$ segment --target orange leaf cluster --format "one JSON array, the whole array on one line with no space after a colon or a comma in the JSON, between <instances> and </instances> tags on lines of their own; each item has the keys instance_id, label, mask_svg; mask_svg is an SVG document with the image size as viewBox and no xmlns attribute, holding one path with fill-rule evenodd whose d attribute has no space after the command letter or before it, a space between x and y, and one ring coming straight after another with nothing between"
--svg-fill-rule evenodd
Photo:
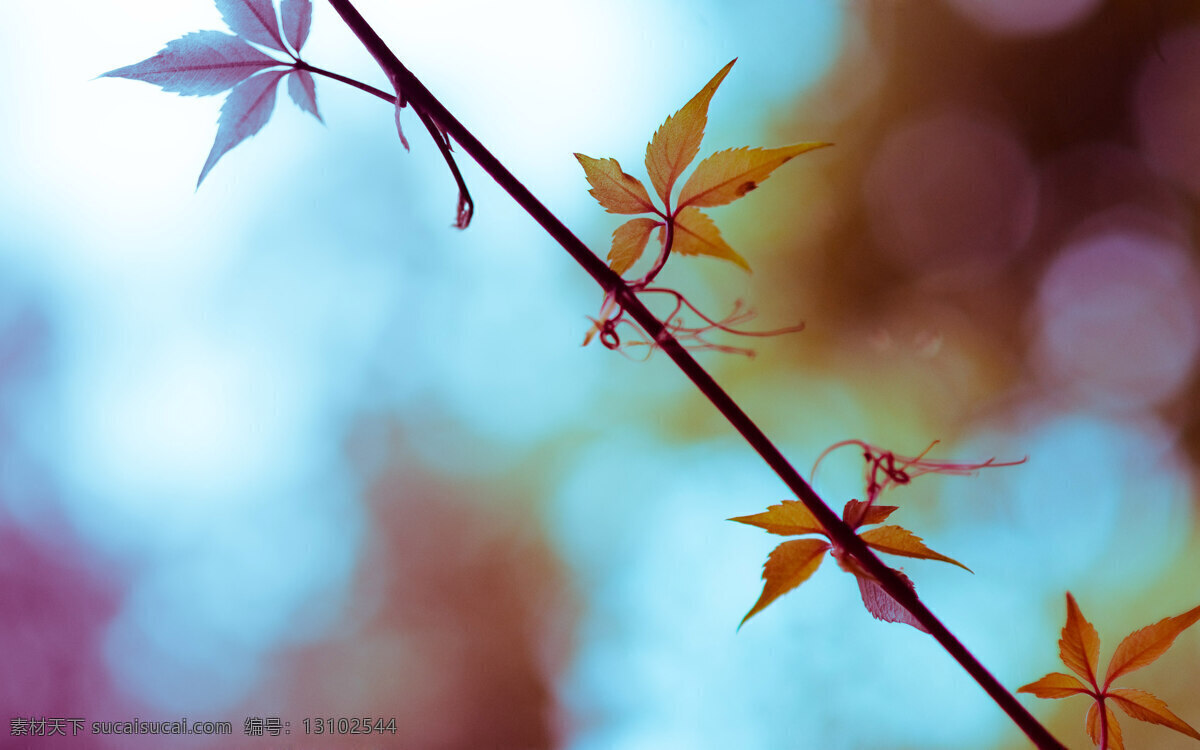
<instances>
[{"instance_id":1,"label":"orange leaf cluster","mask_svg":"<svg viewBox=\"0 0 1200 750\"><path fill-rule=\"evenodd\" d=\"M857 564L851 556L833 542L824 528L801 502L788 500L778 505L771 505L766 512L728 519L762 528L770 533L787 536L813 534L824 536L828 541L817 539L794 540L782 543L770 553L763 572L764 588L758 600L742 620L742 624L782 595L797 587L816 572L826 552L830 552L841 568L856 576L865 607L877 618L885 621L906 623L925 632L924 627L877 583L873 576ZM859 538L876 551L907 557L947 562L969 570L966 566L925 546L922 539L903 527L886 525L860 533ZM877 505L851 499L843 509L843 520L853 528L883 523L898 507ZM912 588L911 581L897 571L901 578Z\"/></svg>"},{"instance_id":2,"label":"orange leaf cluster","mask_svg":"<svg viewBox=\"0 0 1200 750\"><path fill-rule=\"evenodd\" d=\"M905 623L926 632L926 628L847 552L829 540L800 540L782 543L770 554L763 573L765 584L760 598L745 617L743 623L783 594L797 587L815 572L825 552L829 551L842 569L855 575L864 604L870 613L882 621ZM851 500L844 506L842 521L854 530L885 521L898 507L877 505L875 501L890 486L907 484L917 477L929 473L968 475L982 468L1012 466L1024 461L996 462L994 458L981 462L961 462L930 459L925 456L939 441L934 441L915 457L905 457L859 440L845 440L830 446L817 459L813 471L831 451L853 445L861 450L866 466L864 481L865 501ZM819 534L829 539L829 535L801 502L785 501L780 505L771 506L765 513L729 519L763 528L771 533L785 535ZM860 533L859 538L875 551L902 556L947 562L971 571L966 566L925 546L922 539L903 527L886 525ZM912 583L901 571L894 571L913 590Z\"/></svg>"},{"instance_id":3,"label":"orange leaf cluster","mask_svg":"<svg viewBox=\"0 0 1200 750\"><path fill-rule=\"evenodd\" d=\"M575 153L591 186L590 193L611 214L653 214L656 218L634 218L615 229L608 259L611 269L622 275L642 256L653 229L658 228L662 254L658 268L671 250L682 255L704 255L730 261L749 271L749 264L725 242L715 224L699 208L728 204L754 189L777 168L801 153L830 144L821 142L800 143L776 149L743 148L720 151L701 161L683 186L673 209L671 198L675 184L697 155L705 132L710 101L736 60L723 67L695 96L656 130L646 149L645 165L650 181L664 208L656 208L643 182L622 170L616 159L597 159Z\"/></svg>"},{"instance_id":4,"label":"orange leaf cluster","mask_svg":"<svg viewBox=\"0 0 1200 750\"><path fill-rule=\"evenodd\" d=\"M1079 677L1064 673L1053 672L1034 682L1021 687L1017 692L1027 692L1042 698L1057 699L1079 694L1089 695L1094 699L1086 716L1085 728L1092 741L1102 750L1124 750L1121 728L1109 701L1132 718L1165 726L1198 740L1200 733L1169 710L1165 703L1148 692L1132 689L1115 689L1110 686L1116 679L1153 662L1165 653L1181 633L1200 619L1200 605L1176 617L1169 617L1134 632L1121 641L1110 660L1101 684L1099 677L1099 639L1096 629L1082 614L1073 596L1067 592L1067 619L1059 643L1061 661Z\"/></svg>"}]
</instances>

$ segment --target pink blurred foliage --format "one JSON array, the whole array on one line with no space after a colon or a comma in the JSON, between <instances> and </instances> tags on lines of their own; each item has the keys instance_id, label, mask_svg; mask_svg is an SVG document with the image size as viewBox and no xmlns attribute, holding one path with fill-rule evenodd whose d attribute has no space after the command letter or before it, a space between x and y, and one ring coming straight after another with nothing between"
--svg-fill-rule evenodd
<instances>
[{"instance_id":1,"label":"pink blurred foliage","mask_svg":"<svg viewBox=\"0 0 1200 750\"><path fill-rule=\"evenodd\" d=\"M294 716L337 715L396 716L398 734L386 736L379 747L428 748L470 747L547 748L559 746L561 730L554 681L567 659L573 610L558 563L529 519L481 502L480 497L494 502L498 488L471 487L392 467L369 492L370 531L343 627L333 637L283 655L266 687Z\"/></svg>"},{"instance_id":2,"label":"pink blurred foliage","mask_svg":"<svg viewBox=\"0 0 1200 750\"><path fill-rule=\"evenodd\" d=\"M0 731L7 738L11 718L81 718L87 720L132 715L136 708L123 702L109 679L103 652L103 639L107 626L119 608L123 585L121 572L98 561L71 533L60 528L53 538L36 537L0 520L0 642L3 646L3 677L0 681L0 712L6 725ZM38 748L81 748L92 738L62 737L27 738Z\"/></svg>"}]
</instances>

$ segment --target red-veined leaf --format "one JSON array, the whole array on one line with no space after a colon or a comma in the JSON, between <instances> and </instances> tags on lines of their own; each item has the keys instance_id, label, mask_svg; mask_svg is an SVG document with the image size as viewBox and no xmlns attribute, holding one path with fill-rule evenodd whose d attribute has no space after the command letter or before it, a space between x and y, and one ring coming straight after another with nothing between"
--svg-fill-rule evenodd
<instances>
[{"instance_id":1,"label":"red-veined leaf","mask_svg":"<svg viewBox=\"0 0 1200 750\"><path fill-rule=\"evenodd\" d=\"M751 617L763 609L780 596L795 588L809 578L818 568L825 552L830 549L830 545L822 540L805 539L785 542L776 547L770 554L764 568L763 577L765 584L759 599L739 624L739 628Z\"/></svg>"},{"instance_id":2,"label":"red-veined leaf","mask_svg":"<svg viewBox=\"0 0 1200 750\"><path fill-rule=\"evenodd\" d=\"M310 113L319 121L323 122L317 107L315 87L315 83L310 73L304 70L293 70L288 76L288 93L292 100L303 110Z\"/></svg>"},{"instance_id":3,"label":"red-veined leaf","mask_svg":"<svg viewBox=\"0 0 1200 750\"><path fill-rule=\"evenodd\" d=\"M749 272L750 268L746 261L723 240L718 229L709 217L694 207L688 207L679 212L675 218L675 222L672 252L682 255L705 255L731 261Z\"/></svg>"},{"instance_id":4,"label":"red-veined leaf","mask_svg":"<svg viewBox=\"0 0 1200 750\"><path fill-rule=\"evenodd\" d=\"M1050 699L1059 699L1082 693L1087 693L1090 689L1074 676L1063 673L1053 672L1034 682L1018 688L1016 692L1024 692L1033 694L1039 698Z\"/></svg>"},{"instance_id":5,"label":"red-veined leaf","mask_svg":"<svg viewBox=\"0 0 1200 750\"><path fill-rule=\"evenodd\" d=\"M636 263L643 253L651 233L662 222L648 218L635 218L624 223L614 231L608 259L611 269L619 275L623 274Z\"/></svg>"},{"instance_id":6,"label":"red-veined leaf","mask_svg":"<svg viewBox=\"0 0 1200 750\"><path fill-rule=\"evenodd\" d=\"M1148 692L1130 689L1116 689L1108 692L1107 697L1132 718L1165 726L1200 741L1200 733L1168 709L1164 702Z\"/></svg>"},{"instance_id":7,"label":"red-veined leaf","mask_svg":"<svg viewBox=\"0 0 1200 750\"><path fill-rule=\"evenodd\" d=\"M1157 623L1140 629L1126 637L1117 647L1109 663L1105 678L1105 688L1119 677L1149 664L1166 652L1180 633L1200 619L1200 605L1178 616L1165 618Z\"/></svg>"},{"instance_id":8,"label":"red-veined leaf","mask_svg":"<svg viewBox=\"0 0 1200 750\"><path fill-rule=\"evenodd\" d=\"M634 214L655 212L655 208L651 201L646 189L640 180L622 171L617 160L607 158L595 159L576 152L575 156L585 171L585 176L592 188L589 192L608 212L620 214Z\"/></svg>"},{"instance_id":9,"label":"red-veined leaf","mask_svg":"<svg viewBox=\"0 0 1200 750\"><path fill-rule=\"evenodd\" d=\"M217 7L230 29L245 39L249 41L282 51L286 51L279 33L278 20L271 0L216 0Z\"/></svg>"},{"instance_id":10,"label":"red-veined leaf","mask_svg":"<svg viewBox=\"0 0 1200 750\"><path fill-rule=\"evenodd\" d=\"M1123 740L1121 730L1114 713L1110 707L1105 705L1106 722L1107 726L1107 750L1123 750ZM1085 724L1088 735L1097 746L1101 746L1101 733L1099 703L1093 702L1086 716Z\"/></svg>"},{"instance_id":11,"label":"red-veined leaf","mask_svg":"<svg viewBox=\"0 0 1200 750\"><path fill-rule=\"evenodd\" d=\"M237 37L217 31L201 31L188 34L167 44L158 54L141 62L104 73L101 77L120 77L144 81L183 95L213 95L229 89L257 72L281 63L251 46Z\"/></svg>"},{"instance_id":12,"label":"red-veined leaf","mask_svg":"<svg viewBox=\"0 0 1200 750\"><path fill-rule=\"evenodd\" d=\"M924 545L921 538L904 528L896 525L888 525L865 531L859 535L861 539L874 549L886 553L914 558L936 560L951 563L971 572L969 568L957 561L934 551Z\"/></svg>"},{"instance_id":13,"label":"red-veined leaf","mask_svg":"<svg viewBox=\"0 0 1200 750\"><path fill-rule=\"evenodd\" d=\"M808 509L800 501L786 500L779 504L769 506L767 511L753 515L731 518L729 520L759 527L771 533L781 535L796 535L812 533L826 534L825 530Z\"/></svg>"},{"instance_id":14,"label":"red-veined leaf","mask_svg":"<svg viewBox=\"0 0 1200 750\"><path fill-rule=\"evenodd\" d=\"M846 503L843 512L843 521L852 528L856 529L862 526L880 523L887 519L899 506L868 505L865 501L851 500Z\"/></svg>"},{"instance_id":15,"label":"red-veined leaf","mask_svg":"<svg viewBox=\"0 0 1200 750\"><path fill-rule=\"evenodd\" d=\"M712 207L727 204L741 197L758 186L777 168L798 155L811 150L833 144L821 142L807 142L774 149L741 148L718 151L700 162L681 190L678 206Z\"/></svg>"},{"instance_id":16,"label":"red-veined leaf","mask_svg":"<svg viewBox=\"0 0 1200 750\"><path fill-rule=\"evenodd\" d=\"M855 573L863 602L867 610L877 619L888 622L907 624L923 632L930 632L913 615L896 600L876 581L868 576ZM900 570L895 572L909 588L915 590L911 581Z\"/></svg>"},{"instance_id":17,"label":"red-veined leaf","mask_svg":"<svg viewBox=\"0 0 1200 750\"><path fill-rule=\"evenodd\" d=\"M231 149L260 130L270 118L274 108L277 84L286 72L267 72L248 79L235 87L222 107L215 141L197 182L197 187L220 158Z\"/></svg>"},{"instance_id":18,"label":"red-veined leaf","mask_svg":"<svg viewBox=\"0 0 1200 750\"><path fill-rule=\"evenodd\" d=\"M299 52L306 41L311 27L312 9L311 0L282 0L280 9L282 26L286 39L295 51Z\"/></svg>"},{"instance_id":19,"label":"red-veined leaf","mask_svg":"<svg viewBox=\"0 0 1200 750\"><path fill-rule=\"evenodd\" d=\"M647 147L645 163L652 184L665 204L669 204L669 196L674 183L698 153L707 123L707 113L712 96L735 62L736 58L717 73L688 103L672 116L668 117L661 127L656 131Z\"/></svg>"},{"instance_id":20,"label":"red-veined leaf","mask_svg":"<svg viewBox=\"0 0 1200 750\"><path fill-rule=\"evenodd\" d=\"M1099 637L1094 627L1082 614L1073 596L1068 591L1066 595L1067 605L1067 618L1060 641L1060 657L1064 664L1093 686L1097 686L1097 673L1099 645Z\"/></svg>"}]
</instances>

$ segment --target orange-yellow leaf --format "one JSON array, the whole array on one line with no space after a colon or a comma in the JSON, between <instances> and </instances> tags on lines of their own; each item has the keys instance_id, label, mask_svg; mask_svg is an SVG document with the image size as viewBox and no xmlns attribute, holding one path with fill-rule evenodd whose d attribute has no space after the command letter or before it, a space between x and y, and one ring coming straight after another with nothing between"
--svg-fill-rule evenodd
<instances>
[{"instance_id":1,"label":"orange-yellow leaf","mask_svg":"<svg viewBox=\"0 0 1200 750\"><path fill-rule=\"evenodd\" d=\"M860 526L880 523L887 519L899 506L868 505L866 502L852 499L845 504L842 516L845 523L856 529Z\"/></svg>"},{"instance_id":2,"label":"orange-yellow leaf","mask_svg":"<svg viewBox=\"0 0 1200 750\"><path fill-rule=\"evenodd\" d=\"M866 531L859 535L861 539L873 548L881 552L915 558L936 560L951 563L971 572L969 568L957 561L934 551L924 545L921 538L901 526L889 525Z\"/></svg>"},{"instance_id":3,"label":"orange-yellow leaf","mask_svg":"<svg viewBox=\"0 0 1200 750\"><path fill-rule=\"evenodd\" d=\"M1157 659L1169 648L1180 633L1200 619L1200 605L1178 616L1165 618L1157 623L1140 629L1126 637L1117 647L1110 661L1105 678L1105 688L1120 676L1147 665Z\"/></svg>"},{"instance_id":4,"label":"orange-yellow leaf","mask_svg":"<svg viewBox=\"0 0 1200 750\"><path fill-rule=\"evenodd\" d=\"M1034 682L1018 688L1017 692L1031 693L1040 698L1049 699L1057 699L1088 692L1088 687L1079 681L1075 676L1057 672L1053 672Z\"/></svg>"},{"instance_id":5,"label":"orange-yellow leaf","mask_svg":"<svg viewBox=\"0 0 1200 750\"><path fill-rule=\"evenodd\" d=\"M1106 749L1111 750L1124 750L1121 730L1114 713L1110 707L1106 705L1104 711L1106 715L1107 731L1107 738ZM1088 712L1085 721L1087 731L1094 744L1101 746L1101 733L1099 704L1094 702Z\"/></svg>"},{"instance_id":6,"label":"orange-yellow leaf","mask_svg":"<svg viewBox=\"0 0 1200 750\"><path fill-rule=\"evenodd\" d=\"M832 546L823 540L812 539L786 541L772 551L764 567L763 577L765 581L763 591L755 604L743 619L739 627L781 595L795 588L805 581L818 569L824 554Z\"/></svg>"},{"instance_id":7,"label":"orange-yellow leaf","mask_svg":"<svg viewBox=\"0 0 1200 750\"><path fill-rule=\"evenodd\" d=\"M1200 741L1200 733L1170 711L1164 702L1148 692L1130 689L1116 689L1108 692L1108 697L1129 716L1142 721L1163 725Z\"/></svg>"},{"instance_id":8,"label":"orange-yellow leaf","mask_svg":"<svg viewBox=\"0 0 1200 750\"><path fill-rule=\"evenodd\" d=\"M1082 614L1072 595L1068 591L1066 595L1067 603L1067 618L1060 641L1060 657L1065 664L1091 685L1096 686L1097 665L1099 648L1099 637L1094 627Z\"/></svg>"},{"instance_id":9,"label":"orange-yellow leaf","mask_svg":"<svg viewBox=\"0 0 1200 750\"><path fill-rule=\"evenodd\" d=\"M614 159L596 159L577 153L575 155L585 171L585 175L592 188L589 192L609 213L632 214L655 212L655 208L651 201L646 189L640 180L622 171L618 161Z\"/></svg>"},{"instance_id":10,"label":"orange-yellow leaf","mask_svg":"<svg viewBox=\"0 0 1200 750\"><path fill-rule=\"evenodd\" d=\"M708 207L728 204L753 190L777 168L801 153L832 144L821 142L807 142L774 149L742 148L719 151L701 161L684 185L679 196L679 207L689 206Z\"/></svg>"},{"instance_id":11,"label":"orange-yellow leaf","mask_svg":"<svg viewBox=\"0 0 1200 750\"><path fill-rule=\"evenodd\" d=\"M641 256L649 239L651 233L661 222L648 218L636 218L628 221L617 228L613 233L612 244L608 257L609 263L612 270L619 275L625 273Z\"/></svg>"},{"instance_id":12,"label":"orange-yellow leaf","mask_svg":"<svg viewBox=\"0 0 1200 750\"><path fill-rule=\"evenodd\" d=\"M672 116L668 117L664 123L655 133L647 147L645 163L652 184L666 205L669 201L669 196L674 183L698 153L707 122L707 113L712 96L735 62L736 58L717 73L687 104Z\"/></svg>"},{"instance_id":13,"label":"orange-yellow leaf","mask_svg":"<svg viewBox=\"0 0 1200 750\"><path fill-rule=\"evenodd\" d=\"M725 242L716 226L710 218L694 207L689 207L679 212L675 219L674 236L672 246L672 252L684 255L706 255L730 261L750 271L748 263Z\"/></svg>"},{"instance_id":14,"label":"orange-yellow leaf","mask_svg":"<svg viewBox=\"0 0 1200 750\"><path fill-rule=\"evenodd\" d=\"M768 511L748 516L736 517L729 520L756 526L774 534L785 535L796 535L812 533L824 534L825 530L807 508L800 501L786 500L780 504L769 506Z\"/></svg>"}]
</instances>

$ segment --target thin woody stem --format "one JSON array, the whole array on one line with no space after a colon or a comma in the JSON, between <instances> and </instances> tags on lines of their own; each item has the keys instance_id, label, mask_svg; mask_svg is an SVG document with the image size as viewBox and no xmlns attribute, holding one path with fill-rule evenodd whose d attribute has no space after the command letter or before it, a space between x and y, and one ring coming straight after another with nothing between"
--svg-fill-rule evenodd
<instances>
[{"instance_id":1,"label":"thin woody stem","mask_svg":"<svg viewBox=\"0 0 1200 750\"><path fill-rule=\"evenodd\" d=\"M463 177L453 157L449 142L424 110L417 110L419 117L442 154L459 190L460 197L455 226L464 229L469 223L473 213L473 203ZM329 78L351 86L377 97L393 105L397 105L397 97L373 86L334 72L323 69L296 58L292 67Z\"/></svg>"},{"instance_id":2,"label":"thin woody stem","mask_svg":"<svg viewBox=\"0 0 1200 750\"><path fill-rule=\"evenodd\" d=\"M1103 694L1098 699L1098 708L1100 723L1100 737L1099 750L1108 750L1109 741L1108 737L1109 729L1107 719L1107 712Z\"/></svg>"},{"instance_id":3,"label":"thin woody stem","mask_svg":"<svg viewBox=\"0 0 1200 750\"><path fill-rule=\"evenodd\" d=\"M456 213L455 228L465 229L469 224L473 215L474 205L463 177L452 155L450 143L425 110L421 109L416 109L418 116L441 152L447 165L451 172L459 191L459 198Z\"/></svg>"},{"instance_id":4,"label":"thin woody stem","mask_svg":"<svg viewBox=\"0 0 1200 750\"><path fill-rule=\"evenodd\" d=\"M1064 746L1049 733L944 626L892 569L883 563L852 530L817 495L755 423L636 296L635 291L618 276L529 191L490 151L441 104L392 52L349 0L328 0L412 106L424 111L565 249L594 280L624 308L768 464L827 531L831 539L855 558L895 600L905 607L962 666L1025 733L1035 745L1043 750L1065 750Z\"/></svg>"},{"instance_id":5,"label":"thin woody stem","mask_svg":"<svg viewBox=\"0 0 1200 750\"><path fill-rule=\"evenodd\" d=\"M298 60L291 67L329 78L359 89L394 105L397 100L394 95L373 86L337 73L314 66L302 60Z\"/></svg>"},{"instance_id":6,"label":"thin woody stem","mask_svg":"<svg viewBox=\"0 0 1200 750\"><path fill-rule=\"evenodd\" d=\"M665 228L666 233L662 249L652 268L647 273L637 284L637 288L642 288L652 282L665 265L669 257L673 244L675 228L675 221L674 216L668 216L666 221Z\"/></svg>"}]
</instances>

